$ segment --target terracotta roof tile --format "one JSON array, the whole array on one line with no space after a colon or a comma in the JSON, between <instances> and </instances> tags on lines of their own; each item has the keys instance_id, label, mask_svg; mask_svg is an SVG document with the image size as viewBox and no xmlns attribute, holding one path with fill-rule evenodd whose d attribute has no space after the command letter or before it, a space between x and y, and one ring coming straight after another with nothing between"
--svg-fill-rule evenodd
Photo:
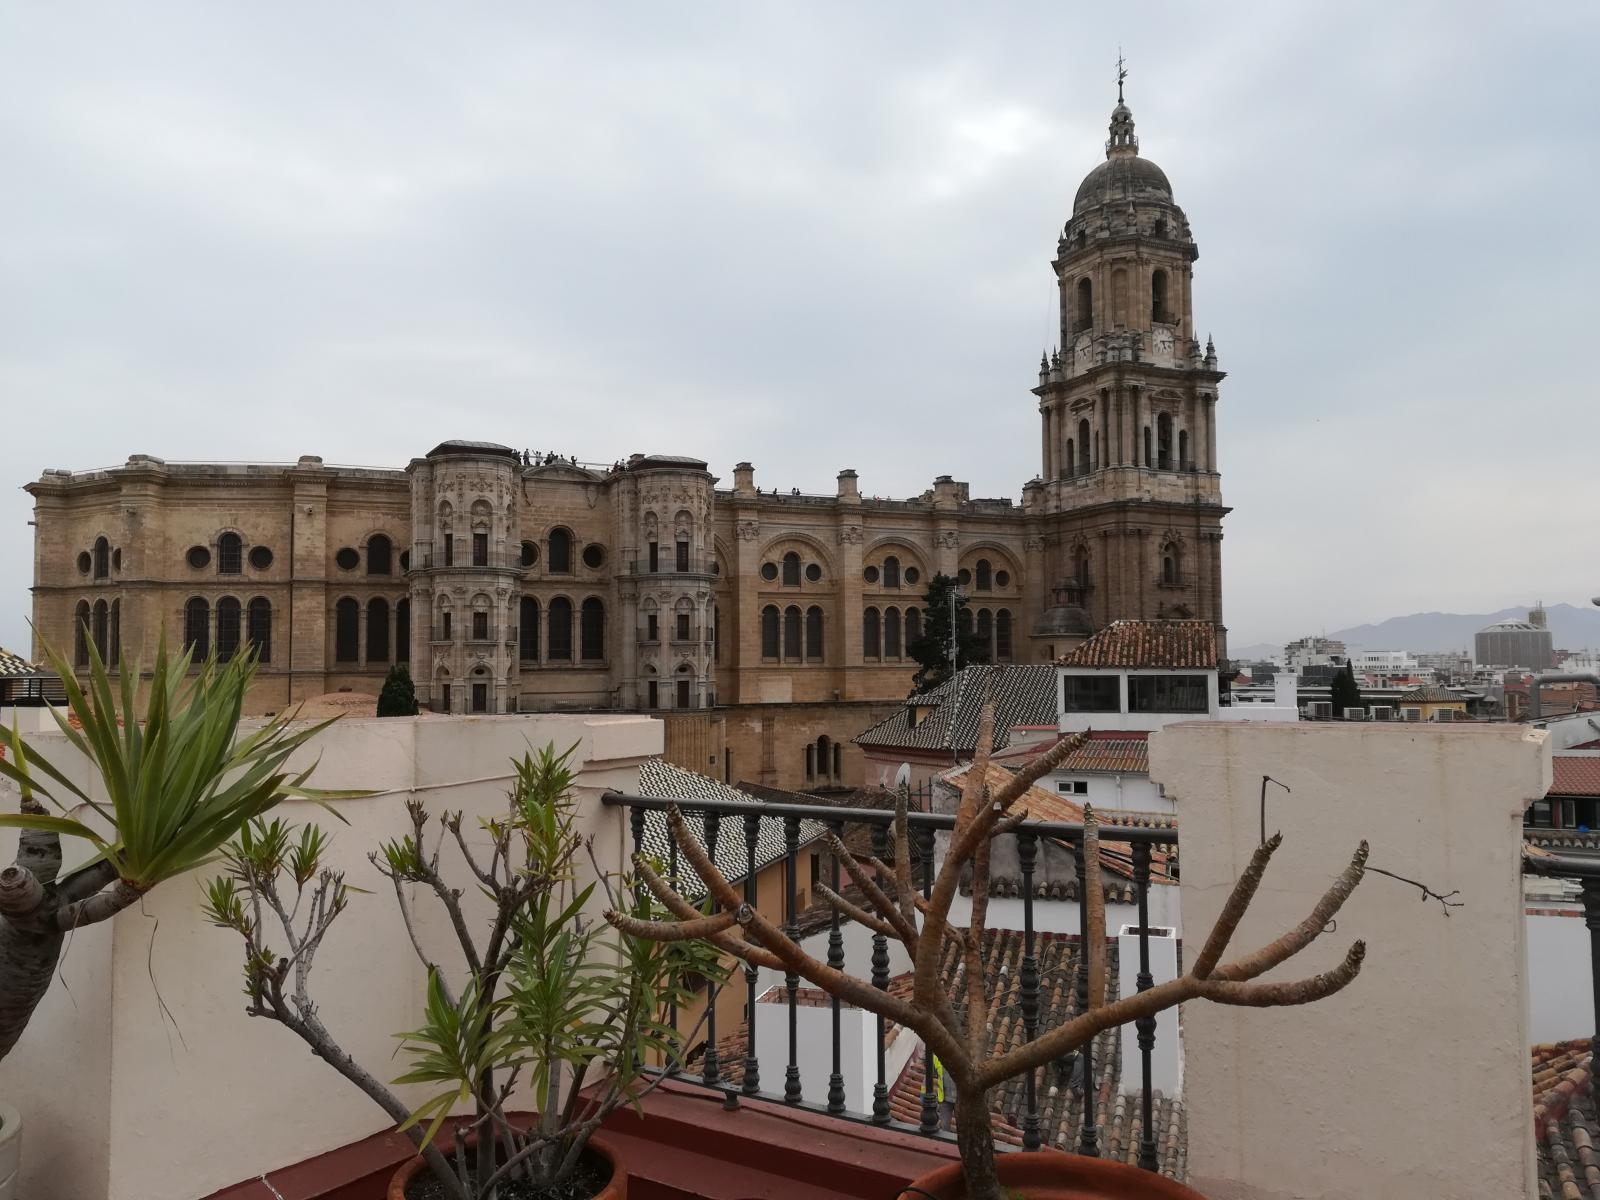
<instances>
[{"instance_id":1,"label":"terracotta roof tile","mask_svg":"<svg viewBox=\"0 0 1600 1200\"><path fill-rule=\"evenodd\" d=\"M0 677L18 677L39 674L41 670L20 656L0 646Z\"/></svg>"},{"instance_id":2,"label":"terracotta roof tile","mask_svg":"<svg viewBox=\"0 0 1600 1200\"><path fill-rule=\"evenodd\" d=\"M1427 684L1402 693L1399 700L1404 703L1439 703L1464 702L1464 697L1437 685Z\"/></svg>"},{"instance_id":3,"label":"terracotta roof tile","mask_svg":"<svg viewBox=\"0 0 1600 1200\"><path fill-rule=\"evenodd\" d=\"M1104 668L1154 668L1215 670L1218 665L1216 628L1211 622L1190 620L1120 620L1114 622L1057 660L1060 666Z\"/></svg>"},{"instance_id":4,"label":"terracotta roof tile","mask_svg":"<svg viewBox=\"0 0 1600 1200\"><path fill-rule=\"evenodd\" d=\"M1600 756L1558 754L1552 758L1553 774L1553 783L1549 794L1565 796L1600 796Z\"/></svg>"},{"instance_id":5,"label":"terracotta roof tile","mask_svg":"<svg viewBox=\"0 0 1600 1200\"><path fill-rule=\"evenodd\" d=\"M1085 744L1070 754L1057 769L1061 772L1088 773L1148 774L1148 732L1093 731ZM1019 768L1056 744L1068 735L995 754L995 760L1009 767Z\"/></svg>"},{"instance_id":6,"label":"terracotta roof tile","mask_svg":"<svg viewBox=\"0 0 1600 1200\"><path fill-rule=\"evenodd\" d=\"M1002 749L1008 742L1011 730L1019 726L1054 726L1058 718L1056 671L1051 664L969 666L936 689L910 697L899 711L854 738L855 744L912 749L952 749L970 751L975 747L980 714L986 697L995 703L995 746ZM914 709L931 709L913 725Z\"/></svg>"}]
</instances>

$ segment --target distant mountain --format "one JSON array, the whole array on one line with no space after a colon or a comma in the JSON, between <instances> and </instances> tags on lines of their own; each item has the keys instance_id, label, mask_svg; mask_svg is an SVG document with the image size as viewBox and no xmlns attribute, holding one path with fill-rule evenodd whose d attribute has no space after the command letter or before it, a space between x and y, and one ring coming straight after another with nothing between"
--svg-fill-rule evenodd
<instances>
[{"instance_id":1,"label":"distant mountain","mask_svg":"<svg viewBox=\"0 0 1600 1200\"><path fill-rule=\"evenodd\" d=\"M1325 635L1345 642L1351 648L1371 649L1402 649L1418 652L1472 651L1474 634L1486 626L1502 620L1525 620L1530 606L1517 606L1491 613L1473 614L1430 612L1390 618L1380 622L1330 631ZM1572 650L1600 646L1600 608L1562 603L1548 606L1546 610L1555 648ZM1229 647L1230 656L1239 660L1282 653L1282 644L1259 643L1252 645Z\"/></svg>"}]
</instances>

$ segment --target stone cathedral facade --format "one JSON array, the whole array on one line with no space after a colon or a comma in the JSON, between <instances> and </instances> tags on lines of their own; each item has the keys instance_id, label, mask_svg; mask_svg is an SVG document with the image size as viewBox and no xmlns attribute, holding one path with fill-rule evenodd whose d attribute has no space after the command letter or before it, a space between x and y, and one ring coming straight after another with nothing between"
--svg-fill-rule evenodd
<instances>
[{"instance_id":1,"label":"stone cathedral facade","mask_svg":"<svg viewBox=\"0 0 1600 1200\"><path fill-rule=\"evenodd\" d=\"M27 488L35 498L34 624L38 635L87 663L89 645L151 658L161 637L228 655L253 642L263 658L251 705L260 712L340 689L375 693L393 662L407 662L422 699L437 711L490 713L575 708L680 710L903 698L915 668L906 648L921 628L921 594L935 572L958 577L993 661L1047 662L1113 619L1179 617L1222 622L1220 544L1223 515L1216 451L1217 357L1196 339L1192 281L1197 248L1163 171L1139 152L1132 113L1118 100L1103 161L1082 180L1050 263L1060 303L1060 346L1041 361L1034 389L1041 430L1041 473L1022 485L1020 500L975 498L949 474L907 501L863 497L855 470L841 470L833 495L764 492L750 463L737 464L727 487L697 458L640 453L605 467L541 458L491 443L446 440L401 469L338 468L308 455L294 465L169 463L143 454L107 471L47 471Z\"/></svg>"}]
</instances>

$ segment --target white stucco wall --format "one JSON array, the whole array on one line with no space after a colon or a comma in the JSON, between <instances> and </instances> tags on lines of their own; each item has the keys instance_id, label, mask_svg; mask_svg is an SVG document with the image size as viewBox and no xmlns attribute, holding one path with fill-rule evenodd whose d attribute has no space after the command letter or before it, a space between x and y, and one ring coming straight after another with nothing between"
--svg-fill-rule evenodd
<instances>
[{"instance_id":1,"label":"white stucco wall","mask_svg":"<svg viewBox=\"0 0 1600 1200\"><path fill-rule=\"evenodd\" d=\"M1367 939L1368 953L1361 975L1343 993L1305 1008L1256 1009L1192 1002L1183 1011L1190 1182L1211 1200L1329 1200L1418 1196L1494 1200L1535 1195L1521 859L1521 811L1551 783L1548 738L1522 726L1195 723L1167 728L1151 740L1152 771L1184 812L1181 893L1191 938L1211 925L1258 841L1260 782L1264 773L1293 787L1292 795L1271 788L1267 826L1286 837L1234 941L1233 954L1256 949L1302 920L1362 837L1371 841L1371 863L1420 880L1463 901L1448 917L1406 885L1369 873L1328 934L1265 978L1304 978L1335 965L1355 938Z\"/></svg>"},{"instance_id":2,"label":"white stucco wall","mask_svg":"<svg viewBox=\"0 0 1600 1200\"><path fill-rule=\"evenodd\" d=\"M1087 802L1100 810L1113 810L1126 812L1171 813L1175 811L1172 803L1146 775L1133 772L1119 773L1055 771L1041 778L1036 785L1047 791L1061 795L1079 804ZM1080 780L1086 782L1088 787L1087 793L1076 793L1069 788L1064 790L1058 785Z\"/></svg>"},{"instance_id":3,"label":"white stucco wall","mask_svg":"<svg viewBox=\"0 0 1600 1200\"><path fill-rule=\"evenodd\" d=\"M1590 950L1590 936L1579 906L1569 906L1559 915L1550 915L1556 904L1542 904L1526 917L1530 1002L1530 1040L1534 1045L1593 1036L1594 1029L1593 984Z\"/></svg>"},{"instance_id":4,"label":"white stucco wall","mask_svg":"<svg viewBox=\"0 0 1600 1200\"><path fill-rule=\"evenodd\" d=\"M143 904L75 938L65 960L68 988L53 987L19 1047L0 1069L0 1089L25 1115L23 1195L86 1200L160 1200L200 1195L267 1170L304 1159L389 1127L387 1116L278 1025L244 1015L239 939L203 921L197 879L177 879L154 890ZM404 800L417 795L433 811L463 809L466 828L503 807L511 757L532 746L577 744L582 830L593 835L603 869L620 868L627 840L625 817L597 802L602 789L637 790L638 762L662 749L662 724L648 717L504 716L429 720L345 720L321 735L306 757L322 756L314 783L326 788L380 788L379 796L339 803L348 827L306 804L288 803L279 812L293 822L317 820L335 835L332 861L372 894L356 896L320 951L312 982L325 1022L351 1053L385 1080L403 1072L391 1034L419 1024L424 972L409 946L388 884L365 859L380 841L409 831ZM445 916L424 896L414 905L424 942L446 964L453 963ZM465 878L448 846L441 855L446 875ZM0 854L9 862L16 835L0 835ZM157 1008L157 991L173 1016L164 1022Z\"/></svg>"}]
</instances>

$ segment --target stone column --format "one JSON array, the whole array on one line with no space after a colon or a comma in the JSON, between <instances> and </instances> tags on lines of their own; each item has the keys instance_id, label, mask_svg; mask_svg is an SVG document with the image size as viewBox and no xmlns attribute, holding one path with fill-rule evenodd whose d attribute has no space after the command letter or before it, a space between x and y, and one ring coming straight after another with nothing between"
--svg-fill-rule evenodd
<instances>
[{"instance_id":1,"label":"stone column","mask_svg":"<svg viewBox=\"0 0 1600 1200\"><path fill-rule=\"evenodd\" d=\"M314 697L326 693L326 666L328 658L328 622L331 616L326 579L327 560L326 475L320 458L306 456L289 472L293 490L293 544L289 549L293 582L290 589L289 610L283 625L284 661L292 674L290 682L290 701ZM280 652L274 646L274 658Z\"/></svg>"},{"instance_id":2,"label":"stone column","mask_svg":"<svg viewBox=\"0 0 1600 1200\"><path fill-rule=\"evenodd\" d=\"M1206 470L1214 472L1217 470L1216 453L1215 397L1207 396L1203 402L1205 416L1204 421L1206 450L1205 455Z\"/></svg>"},{"instance_id":3,"label":"stone column","mask_svg":"<svg viewBox=\"0 0 1600 1200\"><path fill-rule=\"evenodd\" d=\"M1041 404L1041 475L1047 480L1054 478L1053 463L1054 419L1054 406L1047 400Z\"/></svg>"},{"instance_id":4,"label":"stone column","mask_svg":"<svg viewBox=\"0 0 1600 1200\"><path fill-rule=\"evenodd\" d=\"M855 471L847 469L839 473L836 511L837 573L832 630L825 630L825 656L837 664L833 677L839 682L838 691L841 699L853 699L864 694L866 685L862 654L863 584L862 576L864 537L860 495Z\"/></svg>"}]
</instances>

